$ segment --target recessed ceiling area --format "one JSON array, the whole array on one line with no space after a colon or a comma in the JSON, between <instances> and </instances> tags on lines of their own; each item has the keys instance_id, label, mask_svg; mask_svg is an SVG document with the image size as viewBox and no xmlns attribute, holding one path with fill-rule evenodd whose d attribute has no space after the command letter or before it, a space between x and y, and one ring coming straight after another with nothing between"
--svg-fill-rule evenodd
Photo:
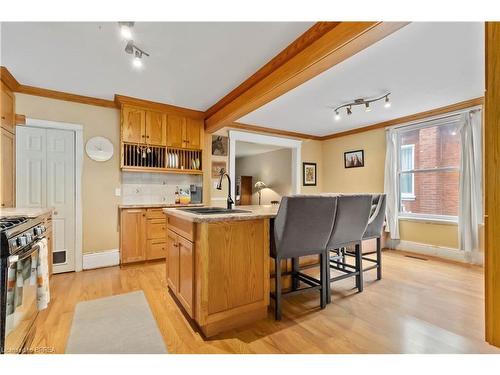
<instances>
[{"instance_id":1,"label":"recessed ceiling area","mask_svg":"<svg viewBox=\"0 0 500 375\"><path fill-rule=\"evenodd\" d=\"M236 141L235 153L235 157L238 158L257 155L278 150L282 149L284 147L271 145L240 141Z\"/></svg>"},{"instance_id":2,"label":"recessed ceiling area","mask_svg":"<svg viewBox=\"0 0 500 375\"><path fill-rule=\"evenodd\" d=\"M115 93L204 111L250 76L313 25L313 22L136 22L132 30L134 42L151 55L143 58L143 69L133 69L131 56L124 52L126 41L121 37L118 22L44 22L22 22L10 23L2 22L1 27L1 65L6 67L21 84L105 99L112 99Z\"/></svg>"},{"instance_id":3,"label":"recessed ceiling area","mask_svg":"<svg viewBox=\"0 0 500 375\"><path fill-rule=\"evenodd\" d=\"M484 92L484 24L480 22L475 23L457 22L416 22L408 25L348 59L280 97L238 120L238 122L319 136L327 135L374 124L483 96ZM341 120L335 120L332 108L361 97L368 98L382 95L389 91L392 93L390 97L392 106L384 109L384 100L373 104L371 112L365 112L364 107L353 107L351 116L347 116L345 108L340 112Z\"/></svg>"}]
</instances>

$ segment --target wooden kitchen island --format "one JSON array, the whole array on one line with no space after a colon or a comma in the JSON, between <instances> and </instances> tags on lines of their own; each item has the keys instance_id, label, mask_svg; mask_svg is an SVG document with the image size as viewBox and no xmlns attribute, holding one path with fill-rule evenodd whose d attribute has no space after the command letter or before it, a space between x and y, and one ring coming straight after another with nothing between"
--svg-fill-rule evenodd
<instances>
[{"instance_id":1,"label":"wooden kitchen island","mask_svg":"<svg viewBox=\"0 0 500 375\"><path fill-rule=\"evenodd\" d=\"M202 215L171 208L162 209L167 217L167 255L166 268L168 288L188 315L194 320L206 337L256 321L266 317L269 303L270 281L269 262L269 231L270 219L276 216L278 206L237 206L238 209L250 211L246 213L216 214Z\"/></svg>"}]
</instances>

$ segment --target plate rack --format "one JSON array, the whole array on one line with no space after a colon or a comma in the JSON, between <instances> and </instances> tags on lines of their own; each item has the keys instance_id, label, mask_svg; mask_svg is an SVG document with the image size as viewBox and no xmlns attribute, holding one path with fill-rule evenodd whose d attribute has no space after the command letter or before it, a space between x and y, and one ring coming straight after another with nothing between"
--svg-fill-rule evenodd
<instances>
[{"instance_id":1,"label":"plate rack","mask_svg":"<svg viewBox=\"0 0 500 375\"><path fill-rule=\"evenodd\" d=\"M134 168L138 167L143 168L166 169L166 161L165 156L166 148L162 146L141 145L135 144L123 143L123 167L130 167Z\"/></svg>"},{"instance_id":2,"label":"plate rack","mask_svg":"<svg viewBox=\"0 0 500 375\"><path fill-rule=\"evenodd\" d=\"M202 169L202 154L201 150L194 150L174 148L167 148L166 159L166 168L170 170L172 169L174 170L191 171L195 172L197 171L201 173Z\"/></svg>"}]
</instances>

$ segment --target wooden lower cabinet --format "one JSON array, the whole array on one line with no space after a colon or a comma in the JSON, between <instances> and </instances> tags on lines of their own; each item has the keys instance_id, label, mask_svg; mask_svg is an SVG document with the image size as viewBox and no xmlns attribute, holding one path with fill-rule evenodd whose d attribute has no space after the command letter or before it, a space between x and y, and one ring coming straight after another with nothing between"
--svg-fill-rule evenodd
<instances>
[{"instance_id":1,"label":"wooden lower cabinet","mask_svg":"<svg viewBox=\"0 0 500 375\"><path fill-rule=\"evenodd\" d=\"M146 209L122 209L120 216L120 249L121 263L123 264L150 260L165 259L167 254L166 237L166 219L161 210L161 209L148 208Z\"/></svg>"},{"instance_id":2,"label":"wooden lower cabinet","mask_svg":"<svg viewBox=\"0 0 500 375\"><path fill-rule=\"evenodd\" d=\"M224 331L239 327L266 317L269 303L269 220L227 221L194 223L172 215L167 215L167 241L168 257L166 269L167 273L167 285L174 296L185 311L196 323L205 336L209 337Z\"/></svg>"}]
</instances>

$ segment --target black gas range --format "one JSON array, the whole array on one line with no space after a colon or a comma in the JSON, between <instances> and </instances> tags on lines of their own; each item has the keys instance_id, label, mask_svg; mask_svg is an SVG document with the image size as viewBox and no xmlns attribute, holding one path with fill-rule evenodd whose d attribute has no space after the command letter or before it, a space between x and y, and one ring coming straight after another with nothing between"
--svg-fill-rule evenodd
<instances>
[{"instance_id":1,"label":"black gas range","mask_svg":"<svg viewBox=\"0 0 500 375\"><path fill-rule=\"evenodd\" d=\"M0 221L0 353L20 353L28 346L34 334L33 323L37 314L36 304L37 290L36 282L34 283L32 277L26 277L25 273L33 270L31 263L39 249L39 244L45 236L46 229L41 218L13 217L2 217Z\"/></svg>"}]
</instances>

